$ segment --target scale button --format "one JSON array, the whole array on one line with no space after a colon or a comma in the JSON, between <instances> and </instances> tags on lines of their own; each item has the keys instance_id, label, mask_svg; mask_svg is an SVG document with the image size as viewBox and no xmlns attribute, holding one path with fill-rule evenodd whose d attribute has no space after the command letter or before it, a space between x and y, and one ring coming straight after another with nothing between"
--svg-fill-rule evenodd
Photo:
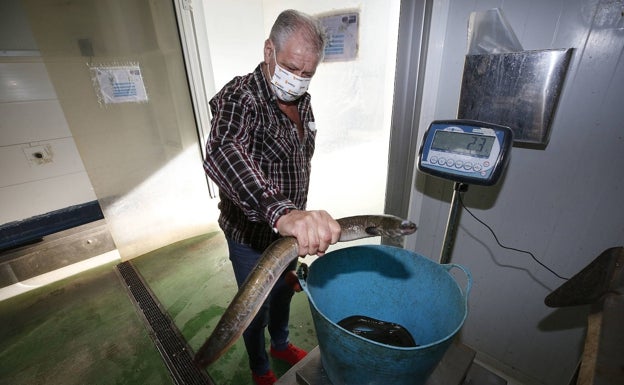
<instances>
[{"instance_id":1,"label":"scale button","mask_svg":"<svg viewBox=\"0 0 624 385\"><path fill-rule=\"evenodd\" d=\"M473 167L471 162L466 162L463 167L466 170L471 170L472 168Z\"/></svg>"},{"instance_id":2,"label":"scale button","mask_svg":"<svg viewBox=\"0 0 624 385\"><path fill-rule=\"evenodd\" d=\"M458 168L462 168L463 166L463 161L461 160L457 160L455 163L455 167Z\"/></svg>"},{"instance_id":3,"label":"scale button","mask_svg":"<svg viewBox=\"0 0 624 385\"><path fill-rule=\"evenodd\" d=\"M477 172L481 171L482 167L480 164L475 164L474 169Z\"/></svg>"},{"instance_id":4,"label":"scale button","mask_svg":"<svg viewBox=\"0 0 624 385\"><path fill-rule=\"evenodd\" d=\"M483 166L487 168L488 167L490 166L490 162L488 161L484 161Z\"/></svg>"},{"instance_id":5,"label":"scale button","mask_svg":"<svg viewBox=\"0 0 624 385\"><path fill-rule=\"evenodd\" d=\"M446 163L447 166L452 167L454 164L455 163L453 159L448 159Z\"/></svg>"},{"instance_id":6,"label":"scale button","mask_svg":"<svg viewBox=\"0 0 624 385\"><path fill-rule=\"evenodd\" d=\"M438 160L437 156L433 156L430 158L430 162L435 164L435 162L436 164Z\"/></svg>"},{"instance_id":7,"label":"scale button","mask_svg":"<svg viewBox=\"0 0 624 385\"><path fill-rule=\"evenodd\" d=\"M443 165L446 163L446 159L442 157L440 159L439 157L438 164Z\"/></svg>"}]
</instances>

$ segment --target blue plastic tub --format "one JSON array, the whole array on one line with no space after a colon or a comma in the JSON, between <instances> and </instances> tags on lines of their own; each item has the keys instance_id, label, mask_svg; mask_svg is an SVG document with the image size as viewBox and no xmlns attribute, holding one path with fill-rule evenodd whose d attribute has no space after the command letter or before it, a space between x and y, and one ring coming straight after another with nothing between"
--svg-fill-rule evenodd
<instances>
[{"instance_id":1,"label":"blue plastic tub","mask_svg":"<svg viewBox=\"0 0 624 385\"><path fill-rule=\"evenodd\" d=\"M462 326L467 314L467 300L472 281L469 271L460 265L454 264L441 265L413 252L391 246L372 245L351 247L331 252L313 262L309 268L306 280L299 280L308 297L319 344L323 368L333 385L423 385ZM367 316L375 319L399 324L409 331L418 346L414 347L398 347L369 340L340 327L337 323L345 318L354 315ZM465 290L462 290L449 271L456 267L466 274Z\"/></svg>"}]
</instances>

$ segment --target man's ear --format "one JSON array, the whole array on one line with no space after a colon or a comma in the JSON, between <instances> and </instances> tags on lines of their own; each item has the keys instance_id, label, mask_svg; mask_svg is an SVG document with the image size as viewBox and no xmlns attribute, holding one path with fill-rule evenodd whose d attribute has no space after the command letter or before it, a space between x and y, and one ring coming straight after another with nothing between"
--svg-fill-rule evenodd
<instances>
[{"instance_id":1,"label":"man's ear","mask_svg":"<svg viewBox=\"0 0 624 385\"><path fill-rule=\"evenodd\" d=\"M274 46L270 39L266 39L264 45L264 50L263 48L264 54L264 61L267 65L272 62L272 59L274 51Z\"/></svg>"}]
</instances>

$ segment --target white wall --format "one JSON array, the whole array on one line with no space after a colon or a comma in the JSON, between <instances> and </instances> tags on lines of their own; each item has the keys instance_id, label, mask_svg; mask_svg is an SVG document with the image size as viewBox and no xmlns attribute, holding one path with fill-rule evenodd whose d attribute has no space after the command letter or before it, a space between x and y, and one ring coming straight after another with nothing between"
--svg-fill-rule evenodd
<instances>
[{"instance_id":1,"label":"white wall","mask_svg":"<svg viewBox=\"0 0 624 385\"><path fill-rule=\"evenodd\" d=\"M0 225L95 200L96 198L66 120L44 64L40 58L26 18L17 0L0 2L0 52L0 103ZM34 158L35 153L43 153L44 159Z\"/></svg>"},{"instance_id":2,"label":"white wall","mask_svg":"<svg viewBox=\"0 0 624 385\"><path fill-rule=\"evenodd\" d=\"M159 72L166 67L180 69L175 47L170 47L170 31L153 30L148 24L124 25L129 16L120 16L121 4L91 1L63 9L57 5L26 1L27 14L22 23L5 23L10 33L17 30L27 33L31 43L43 44L43 58L33 67L52 79L42 80L31 71L22 78L46 89L57 102L39 115L46 123L48 136L23 139L10 145L49 145L54 155L54 169L45 178L46 186L31 188L26 170L31 164L23 153L14 149L4 155L2 166L4 188L0 187L4 215L17 219L67 206L76 201L99 200L116 242L125 258L132 257L179 237L158 224L185 220L186 226L201 229L205 220L214 217L215 202L208 202L208 216L182 219L189 210L188 205L163 204L163 183L176 189L173 195L179 195L180 186L186 186L201 196L204 192L186 179L174 184L165 181L174 180L166 170L184 167L192 176L184 176L199 181L195 168L182 166L186 161L194 162L193 148L185 152L183 158L175 155L193 139L189 130L192 117L184 104L185 96L176 96L173 103L165 100L164 96L181 88L177 78L173 80ZM217 90L234 76L250 72L262 59L262 47L274 19L281 10L292 7L314 14L354 8L360 11L360 54L355 62L322 64L311 88L319 131L309 207L326 209L336 217L365 213L377 213L383 210L398 12L398 0L389 3L348 1L292 2L239 0L226 2L205 1L206 29L209 36L214 82ZM150 102L145 105L100 106L96 104L87 65L89 61L100 63L136 61L142 65ZM78 38L90 38L95 54L93 58L81 57L77 43ZM5 116L24 116L23 110L28 109L30 119L34 117L33 106L22 106L13 100L9 108L16 111ZM15 126L12 119L2 121L15 129L1 132L14 136L28 131L30 126ZM157 19L164 8L155 3L145 14ZM51 170L51 163L35 167L35 178L40 178L42 169ZM75 141L80 151L63 144L62 151L58 140ZM131 3L127 15L138 10L138 3ZM167 234L158 236L153 228L160 228ZM161 61L158 50L162 48L166 57ZM184 125L183 131L174 130L174 125ZM136 218L148 220L148 224L137 223ZM172 171L179 178L186 174ZM53 185L51 175L59 180ZM37 38L31 37L31 26Z\"/></svg>"},{"instance_id":3,"label":"white wall","mask_svg":"<svg viewBox=\"0 0 624 385\"><path fill-rule=\"evenodd\" d=\"M620 207L624 185L621 168L624 163L624 138L622 132L624 89L624 33L621 16L621 3L595 0L508 1L480 0L468 2L449 0L435 3L426 79L425 101L420 131L433 119L454 118L457 112L466 43L467 22L470 12L500 7L525 49L574 48L575 52L552 130L550 144L542 150L514 147L507 174L495 187L471 187L465 195L465 202L472 211L491 226L504 244L533 252L539 259L562 275L571 277L607 248L624 244L624 210ZM451 262L468 266L474 277L469 316L461 335L463 341L478 350L482 359L493 358L506 366L506 370L523 378L523 383L567 384L576 367L582 346L587 308L553 309L544 306L544 297L563 282L535 263L528 255L501 249L486 229L463 212ZM417 236L408 247L437 260L440 253L453 185L418 173L414 184L411 214L419 225Z\"/></svg>"},{"instance_id":4,"label":"white wall","mask_svg":"<svg viewBox=\"0 0 624 385\"><path fill-rule=\"evenodd\" d=\"M86 0L64 4L23 0L23 6L50 79L82 159L114 240L122 259L129 259L180 240L206 232L214 227L216 208L209 204L205 175L202 168L196 129L172 1ZM138 63L149 100L143 103L124 103L103 105L99 102L89 65L107 67L127 63ZM79 47L79 39L89 39L93 48L93 56L84 56Z\"/></svg>"},{"instance_id":5,"label":"white wall","mask_svg":"<svg viewBox=\"0 0 624 385\"><path fill-rule=\"evenodd\" d=\"M235 76L250 73L263 59L263 45L266 38L263 4L263 0L237 0L224 2L216 0L203 0L206 32L209 40L212 67L205 70L213 72L216 91L220 89ZM208 95L209 99L214 95Z\"/></svg>"}]
</instances>

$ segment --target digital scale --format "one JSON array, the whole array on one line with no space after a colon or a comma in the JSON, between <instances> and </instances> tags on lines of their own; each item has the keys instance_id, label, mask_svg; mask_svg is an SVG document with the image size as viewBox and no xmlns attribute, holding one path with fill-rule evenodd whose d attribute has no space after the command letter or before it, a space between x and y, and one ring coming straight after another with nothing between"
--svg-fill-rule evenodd
<instances>
[{"instance_id":1,"label":"digital scale","mask_svg":"<svg viewBox=\"0 0 624 385\"><path fill-rule=\"evenodd\" d=\"M418 169L424 173L461 183L491 186L496 183L500 177L509 160L509 151L513 142L513 134L510 128L489 123L465 120L442 120L432 122L425 135L419 152L418 163Z\"/></svg>"},{"instance_id":2,"label":"digital scale","mask_svg":"<svg viewBox=\"0 0 624 385\"><path fill-rule=\"evenodd\" d=\"M418 162L418 168L421 172L455 182L453 196L439 263L444 264L449 262L455 236L458 214L460 193L467 191L468 184L489 186L497 183L509 161L511 148L513 143L513 131L508 127L484 122L469 120L438 120L431 123L425 134L419 151Z\"/></svg>"}]
</instances>

